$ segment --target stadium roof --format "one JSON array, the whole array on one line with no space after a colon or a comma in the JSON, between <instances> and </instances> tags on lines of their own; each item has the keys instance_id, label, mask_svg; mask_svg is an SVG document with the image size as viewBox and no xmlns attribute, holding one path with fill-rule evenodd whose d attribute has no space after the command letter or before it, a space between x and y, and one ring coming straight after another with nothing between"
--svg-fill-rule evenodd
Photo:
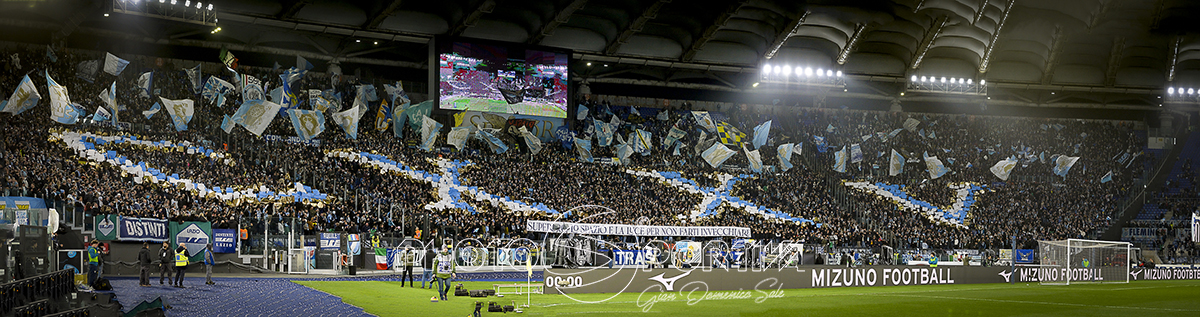
<instances>
[{"instance_id":1,"label":"stadium roof","mask_svg":"<svg viewBox=\"0 0 1200 317\"><path fill-rule=\"evenodd\" d=\"M389 66L419 74L427 62L427 42L433 35L453 35L573 49L580 63L591 61L612 67L576 67L577 78L593 83L664 86L705 90L750 91L764 62L843 70L849 77L847 90L782 89L800 94L895 99L912 74L981 79L994 83L989 94L999 100L1030 105L1071 107L1094 105L1121 108L1157 107L1167 86L1200 86L1200 24L1190 23L1200 11L1200 2L1181 0L909 0L887 1L863 0L779 1L651 0L445 0L439 1L213 0L222 31L211 35L212 27L182 23L143 24L134 28L99 16L113 7L113 0L5 3L0 18L0 25L36 28L48 22L69 36L77 26L83 32L107 32L158 45L207 48L279 55L304 55L315 62L336 58L344 63ZM63 6L62 2L81 2L89 5Z\"/></svg>"}]
</instances>

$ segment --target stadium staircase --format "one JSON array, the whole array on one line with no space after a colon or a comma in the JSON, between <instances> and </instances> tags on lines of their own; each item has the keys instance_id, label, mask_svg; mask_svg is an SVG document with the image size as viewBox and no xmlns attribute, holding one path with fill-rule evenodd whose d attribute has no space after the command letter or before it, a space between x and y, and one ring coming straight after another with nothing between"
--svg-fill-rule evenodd
<instances>
[{"instance_id":1,"label":"stadium staircase","mask_svg":"<svg viewBox=\"0 0 1200 317\"><path fill-rule=\"evenodd\" d=\"M1145 211L1157 213L1160 218L1165 211L1159 211L1156 205L1151 206L1146 204L1148 195L1162 191L1165 183L1170 177L1176 177L1181 167L1184 152L1191 157L1200 156L1200 132L1192 132L1185 128L1181 128L1176 134L1176 144L1184 143L1184 146L1176 146L1164 152L1158 165L1152 168L1149 179L1140 193L1131 197L1118 218L1100 238L1104 240L1119 241L1122 237L1122 230L1129 221L1142 218L1138 217ZM1168 167L1172 168L1169 173L1165 173Z\"/></svg>"}]
</instances>

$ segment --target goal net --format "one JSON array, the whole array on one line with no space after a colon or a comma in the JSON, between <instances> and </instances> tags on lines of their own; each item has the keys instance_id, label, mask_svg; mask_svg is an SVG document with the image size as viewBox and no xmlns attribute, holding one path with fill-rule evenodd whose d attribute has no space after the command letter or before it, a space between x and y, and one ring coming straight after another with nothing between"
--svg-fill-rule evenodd
<instances>
[{"instance_id":1,"label":"goal net","mask_svg":"<svg viewBox=\"0 0 1200 317\"><path fill-rule=\"evenodd\" d=\"M1041 284L1050 285L1068 285L1074 283L1129 283L1131 244L1127 242L1088 240L1076 239L1039 241L1040 261L1037 276Z\"/></svg>"}]
</instances>

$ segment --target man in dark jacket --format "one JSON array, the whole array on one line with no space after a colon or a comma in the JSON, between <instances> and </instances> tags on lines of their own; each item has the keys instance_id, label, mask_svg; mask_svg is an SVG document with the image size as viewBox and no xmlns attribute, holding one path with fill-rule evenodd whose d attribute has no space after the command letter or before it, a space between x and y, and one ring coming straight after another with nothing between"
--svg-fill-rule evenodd
<instances>
[{"instance_id":1,"label":"man in dark jacket","mask_svg":"<svg viewBox=\"0 0 1200 317\"><path fill-rule=\"evenodd\" d=\"M140 265L140 273L139 286L150 286L149 276L152 265L152 256L149 250L148 246L148 242L143 242L143 248L139 252L138 258L138 262Z\"/></svg>"},{"instance_id":2,"label":"man in dark jacket","mask_svg":"<svg viewBox=\"0 0 1200 317\"><path fill-rule=\"evenodd\" d=\"M172 281L172 272L174 269L174 254L170 247L169 242L164 241L159 257L160 261L160 285L164 284L163 280Z\"/></svg>"}]
</instances>

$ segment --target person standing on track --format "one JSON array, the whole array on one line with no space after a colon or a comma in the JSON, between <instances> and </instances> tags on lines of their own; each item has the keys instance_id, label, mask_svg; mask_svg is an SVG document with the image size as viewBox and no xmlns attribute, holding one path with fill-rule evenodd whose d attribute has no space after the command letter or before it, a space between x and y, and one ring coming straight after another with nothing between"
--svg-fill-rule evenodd
<instances>
[{"instance_id":1,"label":"person standing on track","mask_svg":"<svg viewBox=\"0 0 1200 317\"><path fill-rule=\"evenodd\" d=\"M159 255L160 263L160 285L164 284L164 280L168 281L172 281L172 272L174 269L174 261L173 252L171 251L169 242L164 241Z\"/></svg>"},{"instance_id":2,"label":"person standing on track","mask_svg":"<svg viewBox=\"0 0 1200 317\"><path fill-rule=\"evenodd\" d=\"M209 243L204 251L204 261L206 276L206 284L211 285L215 284L212 280L211 276L212 274L212 268L215 264L215 260L214 255L212 249L212 245L213 244Z\"/></svg>"},{"instance_id":3,"label":"person standing on track","mask_svg":"<svg viewBox=\"0 0 1200 317\"><path fill-rule=\"evenodd\" d=\"M407 277L410 285L409 287L413 287L414 279L413 272L412 272L415 261L415 254L411 246L407 246L404 250L401 257L404 267L401 280L401 287Z\"/></svg>"},{"instance_id":4,"label":"person standing on track","mask_svg":"<svg viewBox=\"0 0 1200 317\"><path fill-rule=\"evenodd\" d=\"M182 284L189 260L187 254L187 250L186 245L180 244L175 251L175 271L176 269L175 287L182 288L183 286Z\"/></svg>"},{"instance_id":5,"label":"person standing on track","mask_svg":"<svg viewBox=\"0 0 1200 317\"><path fill-rule=\"evenodd\" d=\"M148 242L144 242L142 248L139 252L138 258L138 262L140 266L139 286L150 286L149 274L153 264L152 255L148 246Z\"/></svg>"}]
</instances>

